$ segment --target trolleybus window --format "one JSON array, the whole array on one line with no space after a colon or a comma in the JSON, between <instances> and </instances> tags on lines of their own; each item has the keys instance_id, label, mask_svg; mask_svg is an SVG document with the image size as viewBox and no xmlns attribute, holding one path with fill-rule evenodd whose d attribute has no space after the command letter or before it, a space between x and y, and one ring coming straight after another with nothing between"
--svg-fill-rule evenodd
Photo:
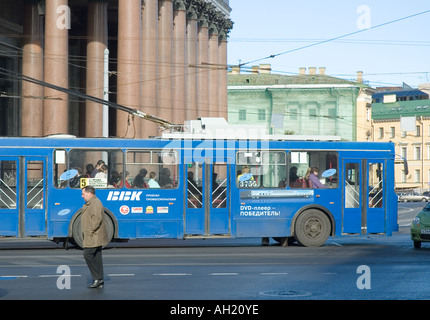
<instances>
[{"instance_id":1,"label":"trolleybus window","mask_svg":"<svg viewBox=\"0 0 430 320\"><path fill-rule=\"evenodd\" d=\"M291 151L289 154L289 183L290 188L317 188L319 187L309 182L309 173L317 168L318 174L318 179L321 183L320 187L329 188L338 188L338 152L316 151Z\"/></svg>"},{"instance_id":2,"label":"trolleybus window","mask_svg":"<svg viewBox=\"0 0 430 320\"><path fill-rule=\"evenodd\" d=\"M383 163L369 163L369 188L368 193L369 207L372 208L380 207L384 207L384 201L383 197L384 193L384 168Z\"/></svg>"},{"instance_id":3,"label":"trolleybus window","mask_svg":"<svg viewBox=\"0 0 430 320\"><path fill-rule=\"evenodd\" d=\"M0 209L13 209L17 208L17 161L0 161Z\"/></svg>"},{"instance_id":4,"label":"trolleybus window","mask_svg":"<svg viewBox=\"0 0 430 320\"><path fill-rule=\"evenodd\" d=\"M27 208L32 209L43 209L44 205L44 165L43 161L27 161L27 175L26 173L27 181L27 195L26 202Z\"/></svg>"},{"instance_id":5,"label":"trolleybus window","mask_svg":"<svg viewBox=\"0 0 430 320\"><path fill-rule=\"evenodd\" d=\"M237 154L237 184L239 188L273 188L284 187L284 182L286 179L286 153L283 151L239 151Z\"/></svg>"},{"instance_id":6,"label":"trolleybus window","mask_svg":"<svg viewBox=\"0 0 430 320\"><path fill-rule=\"evenodd\" d=\"M64 188L68 185L72 188L81 188L87 185L91 185L97 188L119 188L123 169L123 152L120 150L93 150L71 149L67 154L65 150L55 150L54 181L55 188ZM70 178L65 180L60 177L66 171L73 172Z\"/></svg>"},{"instance_id":7,"label":"trolleybus window","mask_svg":"<svg viewBox=\"0 0 430 320\"><path fill-rule=\"evenodd\" d=\"M345 163L345 170L344 174L345 180L344 184L345 186L344 190L345 196L345 208L360 208L360 188L361 190L360 181L360 163Z\"/></svg>"},{"instance_id":8,"label":"trolleybus window","mask_svg":"<svg viewBox=\"0 0 430 320\"><path fill-rule=\"evenodd\" d=\"M128 176L126 186L129 188L154 188L169 189L178 187L178 155L176 151L170 150L146 150L144 151L127 151L126 156L126 172Z\"/></svg>"}]
</instances>

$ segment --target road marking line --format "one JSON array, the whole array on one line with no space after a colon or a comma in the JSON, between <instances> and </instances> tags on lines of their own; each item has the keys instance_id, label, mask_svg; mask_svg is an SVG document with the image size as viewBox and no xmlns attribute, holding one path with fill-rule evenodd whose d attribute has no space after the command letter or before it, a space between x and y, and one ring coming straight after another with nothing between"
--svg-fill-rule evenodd
<instances>
[{"instance_id":1,"label":"road marking line","mask_svg":"<svg viewBox=\"0 0 430 320\"><path fill-rule=\"evenodd\" d=\"M259 273L262 275L286 275L289 273Z\"/></svg>"},{"instance_id":2,"label":"road marking line","mask_svg":"<svg viewBox=\"0 0 430 320\"><path fill-rule=\"evenodd\" d=\"M0 276L0 278L8 279L9 278L26 278L29 276L25 275L11 275L7 276Z\"/></svg>"},{"instance_id":3,"label":"road marking line","mask_svg":"<svg viewBox=\"0 0 430 320\"><path fill-rule=\"evenodd\" d=\"M193 274L183 273L160 273L158 274L154 274L152 275L161 276L190 276Z\"/></svg>"},{"instance_id":4,"label":"road marking line","mask_svg":"<svg viewBox=\"0 0 430 320\"><path fill-rule=\"evenodd\" d=\"M77 275L71 274L72 275L62 274L57 274L55 275L39 275L38 277L42 278L57 277L81 277L81 275Z\"/></svg>"},{"instance_id":5,"label":"road marking line","mask_svg":"<svg viewBox=\"0 0 430 320\"><path fill-rule=\"evenodd\" d=\"M135 276L135 274L108 274L108 276L114 277L119 276L117 277L124 276Z\"/></svg>"},{"instance_id":6,"label":"road marking line","mask_svg":"<svg viewBox=\"0 0 430 320\"><path fill-rule=\"evenodd\" d=\"M239 273L211 273L210 275L216 276L229 275L239 275Z\"/></svg>"},{"instance_id":7,"label":"road marking line","mask_svg":"<svg viewBox=\"0 0 430 320\"><path fill-rule=\"evenodd\" d=\"M321 274L328 275L335 275L338 273L334 273L326 272L327 273L323 273Z\"/></svg>"}]
</instances>

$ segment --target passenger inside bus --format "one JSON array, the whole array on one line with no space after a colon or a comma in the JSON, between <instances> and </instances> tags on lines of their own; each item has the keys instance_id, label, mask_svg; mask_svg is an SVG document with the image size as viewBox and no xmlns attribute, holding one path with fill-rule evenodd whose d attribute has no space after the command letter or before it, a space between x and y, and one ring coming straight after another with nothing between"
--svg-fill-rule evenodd
<instances>
[{"instance_id":1,"label":"passenger inside bus","mask_svg":"<svg viewBox=\"0 0 430 320\"><path fill-rule=\"evenodd\" d=\"M143 167L135 177L132 184L132 188L149 188L148 184L144 180L147 174L147 170L144 168Z\"/></svg>"},{"instance_id":2,"label":"passenger inside bus","mask_svg":"<svg viewBox=\"0 0 430 320\"><path fill-rule=\"evenodd\" d=\"M101 171L101 166L105 164L106 163L102 160L98 160L96 164L95 169L91 172L90 177L90 178L94 178L99 171Z\"/></svg>"},{"instance_id":3,"label":"passenger inside bus","mask_svg":"<svg viewBox=\"0 0 430 320\"><path fill-rule=\"evenodd\" d=\"M94 170L95 169L93 164L90 163L86 165L86 170L85 177L88 178L89 178L91 174Z\"/></svg>"},{"instance_id":4,"label":"passenger inside bus","mask_svg":"<svg viewBox=\"0 0 430 320\"><path fill-rule=\"evenodd\" d=\"M315 167L310 167L307 172L305 178L306 182L308 183L308 187L311 188L315 188L326 189L327 187L321 183L318 177L319 172L319 168Z\"/></svg>"},{"instance_id":5,"label":"passenger inside bus","mask_svg":"<svg viewBox=\"0 0 430 320\"><path fill-rule=\"evenodd\" d=\"M258 186L256 180L255 180L253 175L250 173L250 169L249 166L246 165L242 167L241 173L237 178L237 182L238 180L239 187L250 188L254 188Z\"/></svg>"},{"instance_id":6,"label":"passenger inside bus","mask_svg":"<svg viewBox=\"0 0 430 320\"><path fill-rule=\"evenodd\" d=\"M155 179L156 177L156 173L154 172L150 172L148 184L149 188L160 188L159 184L158 183Z\"/></svg>"},{"instance_id":7,"label":"passenger inside bus","mask_svg":"<svg viewBox=\"0 0 430 320\"><path fill-rule=\"evenodd\" d=\"M253 176L250 172L250 170L249 166L245 165L246 166L243 166L241 171L237 178L239 182L240 181L245 181L252 180L253 182L254 178Z\"/></svg>"},{"instance_id":8,"label":"passenger inside bus","mask_svg":"<svg viewBox=\"0 0 430 320\"><path fill-rule=\"evenodd\" d=\"M129 172L127 171L125 171L125 184L126 188L131 188L131 185L128 180L129 176ZM121 189L122 188L124 183L123 182L122 180L121 180L118 185ZM122 175L123 174L119 175L122 176Z\"/></svg>"},{"instance_id":9,"label":"passenger inside bus","mask_svg":"<svg viewBox=\"0 0 430 320\"><path fill-rule=\"evenodd\" d=\"M336 152L316 151L301 151L297 152L290 152L288 157L290 170L289 183L289 187L293 189L310 188L323 188L325 189L338 187L338 155ZM296 175L294 176L291 171L296 169L297 167Z\"/></svg>"},{"instance_id":10,"label":"passenger inside bus","mask_svg":"<svg viewBox=\"0 0 430 320\"><path fill-rule=\"evenodd\" d=\"M102 164L99 168L98 172L95 174L94 178L97 178L107 180L108 172L108 166L106 164Z\"/></svg>"},{"instance_id":11,"label":"passenger inside bus","mask_svg":"<svg viewBox=\"0 0 430 320\"><path fill-rule=\"evenodd\" d=\"M120 176L118 172L119 171L113 170L110 177L109 181L109 185L111 185L115 187L116 188L117 188L120 180Z\"/></svg>"},{"instance_id":12,"label":"passenger inside bus","mask_svg":"<svg viewBox=\"0 0 430 320\"><path fill-rule=\"evenodd\" d=\"M170 177L171 174L169 169L167 168L163 168L160 175L159 184L161 188L173 188L173 183Z\"/></svg>"},{"instance_id":13,"label":"passenger inside bus","mask_svg":"<svg viewBox=\"0 0 430 320\"><path fill-rule=\"evenodd\" d=\"M298 169L296 166L292 166L289 171L289 186L292 188L299 188L303 186L302 181L299 181L300 178L299 177L297 174Z\"/></svg>"}]
</instances>

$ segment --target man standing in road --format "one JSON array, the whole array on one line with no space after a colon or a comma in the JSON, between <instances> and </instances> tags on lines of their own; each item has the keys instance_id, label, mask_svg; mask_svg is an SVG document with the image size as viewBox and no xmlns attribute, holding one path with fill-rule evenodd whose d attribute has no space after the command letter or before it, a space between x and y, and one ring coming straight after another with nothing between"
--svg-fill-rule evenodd
<instances>
[{"instance_id":1,"label":"man standing in road","mask_svg":"<svg viewBox=\"0 0 430 320\"><path fill-rule=\"evenodd\" d=\"M82 189L82 197L85 199L85 203L82 208L81 222L81 226L83 237L83 244L84 250L83 254L92 276L93 282L88 288L102 288L104 284L103 275L102 247L109 242L104 217L104 209L102 203L95 195L95 189L91 186L87 186Z\"/></svg>"}]
</instances>

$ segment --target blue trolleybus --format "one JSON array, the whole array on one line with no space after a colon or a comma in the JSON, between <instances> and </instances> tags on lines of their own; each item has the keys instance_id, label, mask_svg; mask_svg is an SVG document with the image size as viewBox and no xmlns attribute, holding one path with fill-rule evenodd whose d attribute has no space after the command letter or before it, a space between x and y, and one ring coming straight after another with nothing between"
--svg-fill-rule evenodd
<instances>
[{"instance_id":1,"label":"blue trolleybus","mask_svg":"<svg viewBox=\"0 0 430 320\"><path fill-rule=\"evenodd\" d=\"M67 136L57 136L42 138L0 138L0 236L21 238L30 237L42 237L56 241L73 240L77 245L82 246L82 236L80 230L80 209L83 204L81 188L86 185L93 185L105 208L105 217L112 240L152 238L173 238L177 239L208 238L271 237L285 245L294 241L306 246L319 246L324 244L328 237L352 234L390 234L398 229L397 218L397 197L394 191L394 145L390 143L323 141L293 136L236 139L234 135L225 133L223 138L199 134L174 134L148 140L105 138L78 138ZM318 183L310 182L308 171L317 172Z\"/></svg>"}]
</instances>

